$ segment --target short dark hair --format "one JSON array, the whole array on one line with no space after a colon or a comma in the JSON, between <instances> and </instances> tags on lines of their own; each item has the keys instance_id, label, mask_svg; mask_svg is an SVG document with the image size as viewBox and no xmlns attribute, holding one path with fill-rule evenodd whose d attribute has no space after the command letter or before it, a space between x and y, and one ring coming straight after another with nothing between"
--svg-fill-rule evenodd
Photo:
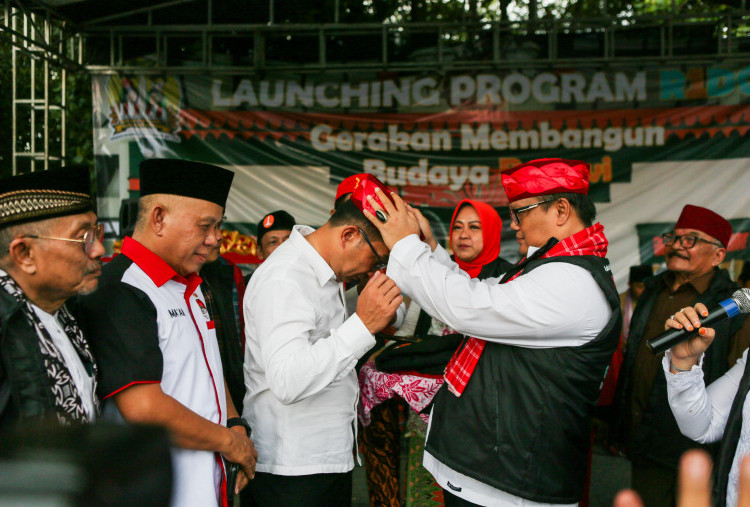
<instances>
[{"instance_id":1,"label":"short dark hair","mask_svg":"<svg viewBox=\"0 0 750 507\"><path fill-rule=\"evenodd\" d=\"M542 200L550 200L540 205L546 212L557 200L564 198L569 202L579 218L583 223L586 228L592 226L596 217L596 209L594 203L586 194L574 193L559 193L546 196L543 196Z\"/></svg>"},{"instance_id":2,"label":"short dark hair","mask_svg":"<svg viewBox=\"0 0 750 507\"><path fill-rule=\"evenodd\" d=\"M349 200L340 205L335 211L333 215L329 218L328 223L335 227L348 225L352 225L363 230L369 239L374 242L377 241L382 242L383 240L379 231L356 206L353 201Z\"/></svg>"},{"instance_id":3,"label":"short dark hair","mask_svg":"<svg viewBox=\"0 0 750 507\"><path fill-rule=\"evenodd\" d=\"M342 195L337 199L335 200L334 205L334 211L339 209L343 204L344 203L350 200L352 193L347 193Z\"/></svg>"}]
</instances>

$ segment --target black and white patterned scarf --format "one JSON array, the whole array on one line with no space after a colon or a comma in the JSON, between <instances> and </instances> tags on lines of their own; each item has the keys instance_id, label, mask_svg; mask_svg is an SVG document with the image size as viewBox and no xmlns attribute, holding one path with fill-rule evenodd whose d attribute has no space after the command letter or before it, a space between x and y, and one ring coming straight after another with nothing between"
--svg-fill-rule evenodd
<instances>
[{"instance_id":1,"label":"black and white patterned scarf","mask_svg":"<svg viewBox=\"0 0 750 507\"><path fill-rule=\"evenodd\" d=\"M32 308L31 303L12 277L0 268L0 286L22 304L22 311L37 332L39 346L55 400L56 417L61 424L84 423L89 421L81 399L81 395L76 386L65 363L62 355L54 343L48 331ZM98 374L98 369L89 346L75 320L64 305L58 312L56 317L85 365L90 365L92 369L89 373L93 378L92 391L96 393L96 381ZM94 408L96 417L100 414L100 402L94 394Z\"/></svg>"}]
</instances>

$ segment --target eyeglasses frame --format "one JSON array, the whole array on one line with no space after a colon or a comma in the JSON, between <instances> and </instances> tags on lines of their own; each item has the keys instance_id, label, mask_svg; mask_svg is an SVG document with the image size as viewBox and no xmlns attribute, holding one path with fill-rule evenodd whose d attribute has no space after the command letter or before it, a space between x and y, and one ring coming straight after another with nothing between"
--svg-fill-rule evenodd
<instances>
[{"instance_id":1,"label":"eyeglasses frame","mask_svg":"<svg viewBox=\"0 0 750 507\"><path fill-rule=\"evenodd\" d=\"M375 256L378 262L379 263L372 267L371 271L377 271L387 267L387 262L385 262L383 258L378 254L365 232L361 228L357 227L358 230L361 235L372 251Z\"/></svg>"},{"instance_id":2,"label":"eyeglasses frame","mask_svg":"<svg viewBox=\"0 0 750 507\"><path fill-rule=\"evenodd\" d=\"M515 209L509 207L510 218L512 223L516 225L520 225L520 217L518 214L528 211L537 207L542 204L556 201L559 199L547 199L525 206L520 207Z\"/></svg>"},{"instance_id":3,"label":"eyeglasses frame","mask_svg":"<svg viewBox=\"0 0 750 507\"><path fill-rule=\"evenodd\" d=\"M682 235L678 235L673 233L663 233L661 236L663 244L666 246L671 246L678 242L682 248L688 250L694 247L699 241L711 244L720 248L726 248L722 243L716 242L709 240L704 239L694 234L694 233ZM683 238L693 238L694 240L693 244L687 247L683 242ZM666 239L667 236L672 236L675 238L668 243Z\"/></svg>"},{"instance_id":4,"label":"eyeglasses frame","mask_svg":"<svg viewBox=\"0 0 750 507\"><path fill-rule=\"evenodd\" d=\"M24 235L20 238L40 239L57 240L70 242L81 243L83 250L86 255L90 255L90 251L86 252L87 239L89 234L95 234L90 244L92 249L96 241L102 242L104 235L104 224L99 223L88 229L86 231L83 239L79 239L54 237L30 234Z\"/></svg>"}]
</instances>

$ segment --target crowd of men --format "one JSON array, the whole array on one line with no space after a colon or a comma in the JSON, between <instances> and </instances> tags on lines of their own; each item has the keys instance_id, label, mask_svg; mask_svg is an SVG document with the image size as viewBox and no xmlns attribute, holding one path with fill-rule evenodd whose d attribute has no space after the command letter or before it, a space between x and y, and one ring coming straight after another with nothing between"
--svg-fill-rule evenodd
<instances>
[{"instance_id":1,"label":"crowd of men","mask_svg":"<svg viewBox=\"0 0 750 507\"><path fill-rule=\"evenodd\" d=\"M445 368L445 383L432 404L423 464L443 489L445 505L576 505L583 499L588 470L592 420L614 353L624 357L611 407L609 444L632 460L633 486L647 506L675 505L679 456L699 443L720 440L730 414L742 421L743 401L731 403L750 381L744 373L750 328L743 316L721 322L664 355L654 355L645 343L668 327L700 328L699 316L740 288L721 267L733 231L728 221L707 208L686 204L671 232L663 236L667 269L654 276L650 266L632 269L629 292L622 297L617 293L606 254L608 242L589 194L589 165L581 161L553 159L531 160L501 174L522 259L499 276L485 278L465 272L436 241L427 218L369 175L355 175L341 182L329 221L317 229L299 224L283 209L265 215L258 224L259 254L264 261L250 277L219 256L222 223L233 172L209 164L173 159L151 159L141 162L139 210L133 234L124 239L121 254L102 267L103 227L97 223L88 169L78 167L27 174L0 181L0 431L6 433L41 419L68 426L101 420L164 427L172 440L171 505L228 505L239 491L242 506L338 506L351 504L352 472L357 460L357 364L375 347L377 333L403 322L406 296L430 316L466 337ZM737 428L735 438L722 443L718 497L734 505L741 451L750 449ZM721 382L726 408L719 411L705 385ZM695 399L702 403L702 421L694 419Z\"/></svg>"}]
</instances>

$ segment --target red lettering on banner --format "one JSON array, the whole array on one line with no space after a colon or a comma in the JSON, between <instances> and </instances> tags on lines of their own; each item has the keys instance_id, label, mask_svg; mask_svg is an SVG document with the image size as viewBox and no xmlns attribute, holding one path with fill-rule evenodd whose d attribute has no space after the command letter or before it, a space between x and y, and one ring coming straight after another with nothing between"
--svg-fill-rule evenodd
<instances>
[{"instance_id":1,"label":"red lettering on banner","mask_svg":"<svg viewBox=\"0 0 750 507\"><path fill-rule=\"evenodd\" d=\"M732 234L727 246L727 251L735 251L744 250L747 248L748 232L740 232Z\"/></svg>"},{"instance_id":2,"label":"red lettering on banner","mask_svg":"<svg viewBox=\"0 0 750 507\"><path fill-rule=\"evenodd\" d=\"M661 236L657 236L652 239L653 248L655 256L665 256L665 246Z\"/></svg>"}]
</instances>

